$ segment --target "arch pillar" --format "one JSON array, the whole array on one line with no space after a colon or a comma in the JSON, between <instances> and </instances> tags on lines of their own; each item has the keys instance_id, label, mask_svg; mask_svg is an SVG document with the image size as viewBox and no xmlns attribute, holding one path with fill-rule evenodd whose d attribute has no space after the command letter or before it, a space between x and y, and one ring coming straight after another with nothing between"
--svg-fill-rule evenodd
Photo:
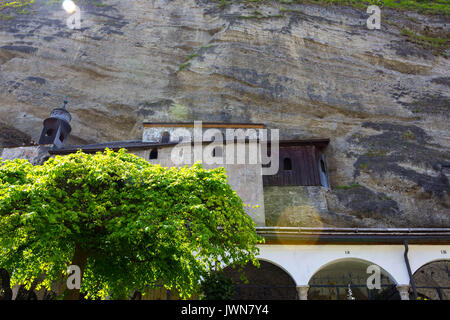
<instances>
[{"instance_id":1,"label":"arch pillar","mask_svg":"<svg viewBox=\"0 0 450 320\"><path fill-rule=\"evenodd\" d=\"M298 300L307 300L308 291L309 289L309 285L300 285L296 286L296 287L298 295Z\"/></svg>"},{"instance_id":2,"label":"arch pillar","mask_svg":"<svg viewBox=\"0 0 450 320\"><path fill-rule=\"evenodd\" d=\"M401 300L409 300L409 291L410 285L408 284L400 284L396 286L401 298Z\"/></svg>"}]
</instances>

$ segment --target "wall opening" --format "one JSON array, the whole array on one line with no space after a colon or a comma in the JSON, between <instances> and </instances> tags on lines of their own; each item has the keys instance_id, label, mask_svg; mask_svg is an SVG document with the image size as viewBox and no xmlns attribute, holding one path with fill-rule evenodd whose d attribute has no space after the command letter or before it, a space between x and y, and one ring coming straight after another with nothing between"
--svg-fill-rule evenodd
<instances>
[{"instance_id":1,"label":"wall opening","mask_svg":"<svg viewBox=\"0 0 450 320\"><path fill-rule=\"evenodd\" d=\"M168 143L170 140L170 133L168 131L164 131L161 136L161 142L164 143Z\"/></svg>"},{"instance_id":2,"label":"wall opening","mask_svg":"<svg viewBox=\"0 0 450 320\"><path fill-rule=\"evenodd\" d=\"M326 161L324 155L328 141L320 141L292 141L280 142L279 147L279 163L280 167L277 173L273 175L267 175L263 177L264 186L328 186L328 177Z\"/></svg>"},{"instance_id":3,"label":"wall opening","mask_svg":"<svg viewBox=\"0 0 450 320\"><path fill-rule=\"evenodd\" d=\"M371 274L366 272L369 266L374 264L368 261L357 259L343 259L329 264L316 272L309 282L308 300L400 300L400 296L396 287L395 281L384 269L380 268L380 289L369 289L367 285L367 280Z\"/></svg>"},{"instance_id":4,"label":"wall opening","mask_svg":"<svg viewBox=\"0 0 450 320\"><path fill-rule=\"evenodd\" d=\"M294 281L291 276L279 267L267 261L259 260L260 264L260 268L255 267L252 263L247 264L244 268L242 272L245 277L248 281L248 284L241 280L241 273L235 268L228 267L224 269L224 274L233 280L235 288L235 295L234 299L241 300L297 300L297 295L296 286Z\"/></svg>"},{"instance_id":5,"label":"wall opening","mask_svg":"<svg viewBox=\"0 0 450 320\"><path fill-rule=\"evenodd\" d=\"M450 260L439 260L424 265L415 272L413 276L418 296L418 299L439 300L450 300ZM412 292L410 292L410 300L413 297Z\"/></svg>"},{"instance_id":6,"label":"wall opening","mask_svg":"<svg viewBox=\"0 0 450 320\"><path fill-rule=\"evenodd\" d=\"M283 162L283 170L287 171L291 171L292 169L292 160L289 158L285 158Z\"/></svg>"},{"instance_id":7,"label":"wall opening","mask_svg":"<svg viewBox=\"0 0 450 320\"><path fill-rule=\"evenodd\" d=\"M158 159L158 149L154 148L156 149L152 149L150 153L149 158L151 160Z\"/></svg>"}]
</instances>

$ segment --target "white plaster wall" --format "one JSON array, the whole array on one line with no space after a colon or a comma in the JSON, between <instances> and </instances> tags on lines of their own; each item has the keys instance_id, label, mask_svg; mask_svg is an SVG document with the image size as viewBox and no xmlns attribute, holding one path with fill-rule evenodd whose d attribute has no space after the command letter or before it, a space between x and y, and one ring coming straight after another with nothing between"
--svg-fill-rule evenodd
<instances>
[{"instance_id":1,"label":"white plaster wall","mask_svg":"<svg viewBox=\"0 0 450 320\"><path fill-rule=\"evenodd\" d=\"M450 245L409 245L409 252L408 254L410 262L411 270L413 274L420 268L424 265L431 262L441 260L450 260Z\"/></svg>"},{"instance_id":2,"label":"white plaster wall","mask_svg":"<svg viewBox=\"0 0 450 320\"><path fill-rule=\"evenodd\" d=\"M180 133L185 132L191 137L193 142L194 128L187 125L183 127L164 126L152 127L144 127L142 141L147 142L157 142L161 141L163 131L164 132L168 132L170 135L170 142L179 142L179 137L176 136L176 133ZM200 129L203 136L207 132L212 133L213 131L221 133L224 140L228 135L230 139L234 139L234 132L231 130L237 130L242 133L247 137L252 139L256 139L260 134L259 129L247 128L235 128L231 127L225 128L216 128L208 126ZM211 141L209 136L204 138L205 141Z\"/></svg>"},{"instance_id":3,"label":"white plaster wall","mask_svg":"<svg viewBox=\"0 0 450 320\"><path fill-rule=\"evenodd\" d=\"M6 160L23 159L28 160L31 164L35 165L42 164L45 159L49 156L48 151L51 146L49 145L39 145L35 146L27 146L8 148L4 148L2 152L0 148L0 158Z\"/></svg>"},{"instance_id":4,"label":"white plaster wall","mask_svg":"<svg viewBox=\"0 0 450 320\"><path fill-rule=\"evenodd\" d=\"M147 127L149 128L144 128L142 141L145 142L160 142L162 138L162 133L167 131L170 135L170 137L169 141L172 142L179 142L179 137L175 136L175 132L180 132L182 131L177 131L178 129L182 129L187 131L192 138L193 134L193 128L185 127L181 128L173 127Z\"/></svg>"},{"instance_id":5,"label":"white plaster wall","mask_svg":"<svg viewBox=\"0 0 450 320\"><path fill-rule=\"evenodd\" d=\"M409 284L409 277L404 259L404 245L351 245L260 245L260 254L258 258L271 262L278 266L291 275L297 286L307 285L312 276L323 267L331 263L346 259L362 259L377 265L386 271L393 279L398 284ZM413 274L419 268L425 264L437 260L442 260L441 250L446 250L449 254L450 250L450 245L410 245L408 255Z\"/></svg>"},{"instance_id":6,"label":"white plaster wall","mask_svg":"<svg viewBox=\"0 0 450 320\"><path fill-rule=\"evenodd\" d=\"M36 158L38 157L39 153L39 146L25 146L23 147L7 148L3 149L3 151L0 155L4 160L25 159L30 161L31 162Z\"/></svg>"}]
</instances>

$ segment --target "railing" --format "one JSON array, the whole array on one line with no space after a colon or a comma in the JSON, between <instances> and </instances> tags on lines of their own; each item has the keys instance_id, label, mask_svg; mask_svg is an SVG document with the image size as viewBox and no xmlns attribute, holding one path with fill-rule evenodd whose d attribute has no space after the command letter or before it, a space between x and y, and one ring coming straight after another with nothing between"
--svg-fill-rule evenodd
<instances>
[{"instance_id":1,"label":"railing","mask_svg":"<svg viewBox=\"0 0 450 320\"><path fill-rule=\"evenodd\" d=\"M250 285L240 284L235 286L235 300L293 300L297 299L296 286ZM381 284L381 289L370 289L364 284L350 284L350 289L360 289L366 291L368 300L396 300L401 299L395 285ZM418 286L419 299L446 300L450 300L450 287ZM313 293L315 289L334 289L334 294L338 300L346 300L348 293L348 285L330 285L310 284L309 294ZM156 286L155 290L150 295L153 300L167 300L176 299L176 297L171 297L171 291L165 289L161 286ZM432 289L435 295L430 292ZM140 299L140 297L135 298Z\"/></svg>"},{"instance_id":2,"label":"railing","mask_svg":"<svg viewBox=\"0 0 450 320\"><path fill-rule=\"evenodd\" d=\"M262 285L250 285L240 284L235 286L235 300L251 300L249 299L258 300L297 300L297 292L295 286L284 286Z\"/></svg>"},{"instance_id":3,"label":"railing","mask_svg":"<svg viewBox=\"0 0 450 320\"><path fill-rule=\"evenodd\" d=\"M309 294L311 294L314 288L323 289L334 289L336 294L337 300L347 300L347 291L349 287L354 289L357 288L366 291L367 295L367 300L399 300L400 297L396 288L395 285L387 284L381 284L379 289L369 289L366 284L334 285L326 284L328 285L310 284ZM341 295L340 289L344 289Z\"/></svg>"},{"instance_id":4,"label":"railing","mask_svg":"<svg viewBox=\"0 0 450 320\"><path fill-rule=\"evenodd\" d=\"M450 300L450 287L444 287L424 286L418 286L416 288L419 295L419 299L422 298L428 299L437 300L437 299L432 299L432 294L426 292L425 290L432 290L436 291L437 294L438 300ZM419 290L421 289L426 289L424 290Z\"/></svg>"}]
</instances>

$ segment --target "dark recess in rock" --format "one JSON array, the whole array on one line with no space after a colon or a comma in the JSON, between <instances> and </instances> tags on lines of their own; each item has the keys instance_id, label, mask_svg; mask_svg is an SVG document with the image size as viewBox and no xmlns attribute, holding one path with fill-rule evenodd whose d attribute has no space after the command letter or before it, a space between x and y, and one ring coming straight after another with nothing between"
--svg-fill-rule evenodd
<instances>
[{"instance_id":1,"label":"dark recess in rock","mask_svg":"<svg viewBox=\"0 0 450 320\"><path fill-rule=\"evenodd\" d=\"M450 77L438 77L440 78L435 78L431 80L431 82L440 84L445 85L450 87Z\"/></svg>"},{"instance_id":2,"label":"dark recess in rock","mask_svg":"<svg viewBox=\"0 0 450 320\"><path fill-rule=\"evenodd\" d=\"M20 131L19 130L4 124L0 123L0 147L9 147L16 146L27 145L31 144L31 137L27 134Z\"/></svg>"},{"instance_id":3,"label":"dark recess in rock","mask_svg":"<svg viewBox=\"0 0 450 320\"><path fill-rule=\"evenodd\" d=\"M29 46L24 46L6 45L8 46L4 46L0 47L0 48L8 50L21 52L23 53L30 54L34 53L38 51L38 48Z\"/></svg>"},{"instance_id":4,"label":"dark recess in rock","mask_svg":"<svg viewBox=\"0 0 450 320\"><path fill-rule=\"evenodd\" d=\"M43 78L39 77L35 77L31 76L29 78L28 76L25 80L31 81L41 85L43 85L47 83L47 80Z\"/></svg>"},{"instance_id":5,"label":"dark recess in rock","mask_svg":"<svg viewBox=\"0 0 450 320\"><path fill-rule=\"evenodd\" d=\"M333 191L337 196L340 202L346 207L352 210L355 215L372 218L380 218L394 216L399 213L399 208L397 202L389 198L383 193L376 193L363 186L354 186L347 189L337 189Z\"/></svg>"},{"instance_id":6,"label":"dark recess in rock","mask_svg":"<svg viewBox=\"0 0 450 320\"><path fill-rule=\"evenodd\" d=\"M162 100L155 102L151 102L145 101L139 104L138 109L138 116L146 117L147 116L153 115L155 113L155 109L157 111L167 111L170 106L174 103L174 101L169 99L164 99L166 100Z\"/></svg>"},{"instance_id":7,"label":"dark recess in rock","mask_svg":"<svg viewBox=\"0 0 450 320\"><path fill-rule=\"evenodd\" d=\"M390 50L391 49L395 50L395 53L400 56L403 57L413 56L426 59L431 57L434 55L425 49L423 49L412 43L405 40L394 40L387 46Z\"/></svg>"},{"instance_id":8,"label":"dark recess in rock","mask_svg":"<svg viewBox=\"0 0 450 320\"><path fill-rule=\"evenodd\" d=\"M430 94L425 94L418 98L414 102L408 103L400 103L405 106L414 113L418 113L437 114L442 115L450 113L450 98L439 94L432 95Z\"/></svg>"},{"instance_id":9,"label":"dark recess in rock","mask_svg":"<svg viewBox=\"0 0 450 320\"><path fill-rule=\"evenodd\" d=\"M383 132L377 135L365 136L353 135L347 142L364 147L368 152L359 156L354 164L354 178L359 176L363 167L372 174L380 174L392 173L398 176L414 182L428 192L437 196L442 196L448 188L448 183L446 178L442 174L438 176L425 175L414 170L405 168L398 164L403 162L412 163L436 170L439 170L441 163L449 160L449 154L443 151L437 150L439 146L432 143L430 138L421 128L414 126L405 126L388 123L381 123L365 122L362 126L366 128L371 128Z\"/></svg>"}]
</instances>

